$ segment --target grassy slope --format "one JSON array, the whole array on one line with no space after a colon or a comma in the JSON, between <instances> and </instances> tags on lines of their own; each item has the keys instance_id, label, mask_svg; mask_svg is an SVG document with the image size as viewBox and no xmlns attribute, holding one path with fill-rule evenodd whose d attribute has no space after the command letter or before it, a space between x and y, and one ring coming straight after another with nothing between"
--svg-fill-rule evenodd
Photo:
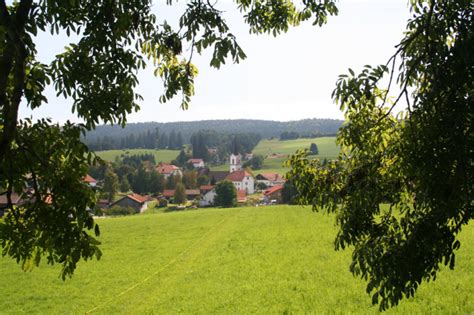
<instances>
[{"instance_id":1,"label":"grassy slope","mask_svg":"<svg viewBox=\"0 0 474 315\"><path fill-rule=\"evenodd\" d=\"M266 156L270 155L274 153L281 154L286 154L286 155L294 153L299 149L309 148L311 143L316 143L320 154L314 157L321 159L327 158L328 159L333 159L339 154L339 149L335 143L335 137L321 137L322 138L288 140L286 141L280 141L276 139L270 140L261 140L253 151L255 154L259 154ZM281 174L285 174L288 170L287 168L283 168L282 164L288 159L286 158L266 158L264 161L263 169L255 172L268 172L266 173L275 172Z\"/></svg>"},{"instance_id":2,"label":"grassy slope","mask_svg":"<svg viewBox=\"0 0 474 315\"><path fill-rule=\"evenodd\" d=\"M296 150L305 148L309 149L311 143L316 143L318 147L319 153L318 157L322 159L325 158L332 159L336 157L339 153L339 149L335 142L335 137L322 137L318 138L306 139L301 139L281 141L277 139L268 140L266 139L260 141L253 151L253 153L258 154L265 156L275 153L284 154L293 154Z\"/></svg>"},{"instance_id":3,"label":"grassy slope","mask_svg":"<svg viewBox=\"0 0 474 315\"><path fill-rule=\"evenodd\" d=\"M179 155L180 150L162 150L140 149L126 149L122 150L116 150L98 151L96 152L98 156L107 161L114 161L117 156L121 156L122 154L126 155L149 154L154 154L156 162L166 162L168 163Z\"/></svg>"},{"instance_id":4,"label":"grassy slope","mask_svg":"<svg viewBox=\"0 0 474 315\"><path fill-rule=\"evenodd\" d=\"M320 154L314 157L322 159L326 158L329 159L333 159L339 154L339 149L335 143L335 137L320 137L322 138L301 139L282 141L275 139L270 140L266 139L260 141L253 151L253 153L262 155L265 157L274 153L287 155L294 153L299 149L309 148L311 143L316 143ZM274 173L284 174L289 170L283 167L283 163L288 159L285 157L280 157L278 158L266 158L262 169L260 170L254 171L255 175L259 173ZM228 164L212 167L212 170L217 171L228 171L229 167Z\"/></svg>"},{"instance_id":5,"label":"grassy slope","mask_svg":"<svg viewBox=\"0 0 474 315\"><path fill-rule=\"evenodd\" d=\"M83 313L97 306L96 313L202 313L281 313L286 311L300 313L377 313L377 308L371 306L369 297L364 293L365 283L349 274L350 251L336 252L332 249L335 232L333 216L312 213L309 208L282 206L252 208L214 209L107 219L100 220L104 255L101 261L81 262L73 278L64 283L57 278L58 268L44 265L30 273L23 273L10 258L0 259L1 291L0 313ZM397 308L387 313L474 313L474 285L474 248L468 245L474 241L474 227L468 226L461 234L462 245L457 257L456 271L442 270L435 282L422 285L415 299L405 301Z\"/></svg>"},{"instance_id":6,"label":"grassy slope","mask_svg":"<svg viewBox=\"0 0 474 315\"><path fill-rule=\"evenodd\" d=\"M336 157L339 151L339 150L335 143L335 137L321 137L323 138L304 139L300 139L284 141L280 141L276 139L270 140L265 139L260 141L253 152L259 154L266 156L274 153L285 154L291 154L299 149L308 148L312 142L317 143L320 154L317 157L322 159L325 158L331 159ZM126 153L127 155L151 153L155 155L156 162L169 162L177 157L179 153L179 150L158 150L136 149L128 149L124 150L115 150L99 151L95 153L106 161L114 161L116 157ZM255 172L256 174L260 172L274 172L282 174L286 173L287 169L283 168L282 165L286 158L275 158L273 159L265 159L263 169ZM219 171L228 171L229 167L228 164L212 167L212 170Z\"/></svg>"}]
</instances>

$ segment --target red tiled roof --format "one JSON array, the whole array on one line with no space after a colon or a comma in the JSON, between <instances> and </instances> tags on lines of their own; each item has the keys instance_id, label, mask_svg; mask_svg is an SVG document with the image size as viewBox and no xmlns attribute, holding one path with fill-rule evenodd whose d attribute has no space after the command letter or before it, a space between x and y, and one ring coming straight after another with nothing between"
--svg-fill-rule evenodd
<instances>
[{"instance_id":1,"label":"red tiled roof","mask_svg":"<svg viewBox=\"0 0 474 315\"><path fill-rule=\"evenodd\" d=\"M139 194L134 193L132 194L125 196L139 203L143 203L149 200L147 196L143 196Z\"/></svg>"},{"instance_id":2,"label":"red tiled roof","mask_svg":"<svg viewBox=\"0 0 474 315\"><path fill-rule=\"evenodd\" d=\"M200 185L200 190L203 191L207 191L211 190L216 186L212 185L202 185L201 187Z\"/></svg>"},{"instance_id":3,"label":"red tiled roof","mask_svg":"<svg viewBox=\"0 0 474 315\"><path fill-rule=\"evenodd\" d=\"M168 197L173 197L175 192L175 190L164 190L163 192L163 196Z\"/></svg>"},{"instance_id":4,"label":"red tiled roof","mask_svg":"<svg viewBox=\"0 0 474 315\"><path fill-rule=\"evenodd\" d=\"M92 177L88 174L84 176L83 181L87 183L96 183L97 181Z\"/></svg>"},{"instance_id":5,"label":"red tiled roof","mask_svg":"<svg viewBox=\"0 0 474 315\"><path fill-rule=\"evenodd\" d=\"M244 190L237 190L237 201L240 202L245 202L247 200L246 195L246 191Z\"/></svg>"},{"instance_id":6,"label":"red tiled roof","mask_svg":"<svg viewBox=\"0 0 474 315\"><path fill-rule=\"evenodd\" d=\"M187 196L190 195L200 195L200 190L198 189L187 189L186 188L185 193Z\"/></svg>"},{"instance_id":7,"label":"red tiled roof","mask_svg":"<svg viewBox=\"0 0 474 315\"><path fill-rule=\"evenodd\" d=\"M170 174L174 171L180 169L176 166L171 164L161 163L156 166L156 168L157 172L161 174Z\"/></svg>"},{"instance_id":8,"label":"red tiled roof","mask_svg":"<svg viewBox=\"0 0 474 315\"><path fill-rule=\"evenodd\" d=\"M283 189L283 185L276 185L272 187L266 190L265 189L264 195L267 196L272 194L278 191Z\"/></svg>"},{"instance_id":9,"label":"red tiled roof","mask_svg":"<svg viewBox=\"0 0 474 315\"><path fill-rule=\"evenodd\" d=\"M190 159L189 158L188 163L197 164L201 163L202 161L202 163L205 162L201 159Z\"/></svg>"},{"instance_id":10,"label":"red tiled roof","mask_svg":"<svg viewBox=\"0 0 474 315\"><path fill-rule=\"evenodd\" d=\"M248 171L244 170L239 170L231 173L226 177L226 179L232 181L236 181L240 182L241 181L247 176L253 176Z\"/></svg>"},{"instance_id":11,"label":"red tiled roof","mask_svg":"<svg viewBox=\"0 0 474 315\"><path fill-rule=\"evenodd\" d=\"M272 182L279 181L284 181L284 179L280 174L276 173L260 173L262 174L258 174L261 176Z\"/></svg>"},{"instance_id":12,"label":"red tiled roof","mask_svg":"<svg viewBox=\"0 0 474 315\"><path fill-rule=\"evenodd\" d=\"M186 196L190 196L191 195L195 196L200 195L200 190L198 189L186 189L185 192ZM163 196L168 197L173 197L175 193L175 190L164 190L163 192Z\"/></svg>"},{"instance_id":13,"label":"red tiled roof","mask_svg":"<svg viewBox=\"0 0 474 315\"><path fill-rule=\"evenodd\" d=\"M208 171L210 172L206 175L211 179L213 179L217 182L219 182L226 179L226 178L229 174L229 172L225 171Z\"/></svg>"}]
</instances>

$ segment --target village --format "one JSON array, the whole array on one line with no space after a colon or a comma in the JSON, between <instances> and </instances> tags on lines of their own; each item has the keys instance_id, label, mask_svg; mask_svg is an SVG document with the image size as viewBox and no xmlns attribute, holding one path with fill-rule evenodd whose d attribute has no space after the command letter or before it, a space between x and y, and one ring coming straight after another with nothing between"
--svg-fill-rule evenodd
<instances>
[{"instance_id":1,"label":"village","mask_svg":"<svg viewBox=\"0 0 474 315\"><path fill-rule=\"evenodd\" d=\"M249 159L253 156L250 154L243 156L239 154L231 154L229 158L229 171L212 171L205 163L203 159L190 158L187 162L196 171L199 176L206 176L210 179L210 183L206 185L200 185L198 189L185 189L184 191L186 202L175 205L175 198L176 189L164 189L163 192L155 194L141 194L134 192L125 195L115 201L111 202L106 199L99 199L97 203L98 208L102 209L109 209L114 207L127 208L133 208L137 214L144 212L152 206L159 207L167 207L171 210L182 210L188 208L209 207L218 206L215 202L216 194L216 185L224 181L230 182L234 185L237 205L253 205L257 206L261 205L278 204L282 204L282 191L286 181L279 173L259 173L255 176L252 171L242 166L245 159ZM161 162L155 166L155 171L166 179L172 176L182 177L184 172L182 168L172 164ZM94 179L91 175L87 175L83 180L90 186L98 189L101 183Z\"/></svg>"}]
</instances>

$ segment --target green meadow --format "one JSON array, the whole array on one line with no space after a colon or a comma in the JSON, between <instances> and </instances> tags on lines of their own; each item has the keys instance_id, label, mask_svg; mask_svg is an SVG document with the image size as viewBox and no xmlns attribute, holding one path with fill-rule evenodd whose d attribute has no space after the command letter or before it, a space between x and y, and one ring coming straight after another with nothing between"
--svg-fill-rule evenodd
<instances>
[{"instance_id":1,"label":"green meadow","mask_svg":"<svg viewBox=\"0 0 474 315\"><path fill-rule=\"evenodd\" d=\"M320 138L300 139L281 141L277 139L271 139L273 140L265 139L260 141L253 151L253 153L263 155L265 158L262 170L257 171L260 172L285 174L289 169L283 167L283 163L287 160L287 157L270 157L274 154L280 154L287 155L295 153L298 149L309 149L311 143L316 143L318 147L319 153L315 158L324 159L335 159L339 153L339 149L335 142L336 141L335 137L318 137Z\"/></svg>"},{"instance_id":2,"label":"green meadow","mask_svg":"<svg viewBox=\"0 0 474 315\"><path fill-rule=\"evenodd\" d=\"M262 169L254 171L255 175L259 173L278 173L283 175L290 169L283 167L283 163L287 160L287 156L294 153L300 149L309 149L311 143L317 143L319 154L314 156L315 158L324 159L335 159L339 153L339 149L335 142L337 138L333 137L321 137L317 138L300 139L280 141L279 139L264 139L260 141L253 151L254 154L263 155L265 158ZM212 167L212 170L217 171L229 171L229 165L227 164ZM273 154L285 155L281 156L272 157Z\"/></svg>"},{"instance_id":3,"label":"green meadow","mask_svg":"<svg viewBox=\"0 0 474 315\"><path fill-rule=\"evenodd\" d=\"M315 138L289 140L281 141L277 139L262 139L254 149L252 153L259 154L265 156L273 154L284 154L286 155L295 153L299 149L309 149L311 143L315 143L318 146L319 154L317 157L322 159L326 158L329 159L333 159L339 154L339 149L335 142L337 138L333 137L321 137Z\"/></svg>"},{"instance_id":4,"label":"green meadow","mask_svg":"<svg viewBox=\"0 0 474 315\"><path fill-rule=\"evenodd\" d=\"M314 157L324 159L333 159L339 154L339 149L335 142L335 137L321 137L319 138L290 140L282 141L275 139L270 140L266 139L260 141L253 151L253 153L263 155L265 158L262 170L255 171L255 175L260 172L285 174L289 169L283 167L283 164L287 159L286 155L294 153L299 149L309 148L311 143L316 143L320 153ZM178 156L180 150L161 150L139 149L125 149L121 150L117 150L97 151L96 154L103 159L107 161L113 161L118 157L125 155L148 154L154 154L156 162L164 162L169 163ZM210 167L215 171L228 171L229 167L228 162L227 164ZM273 154L282 154L286 157L266 157Z\"/></svg>"},{"instance_id":5,"label":"green meadow","mask_svg":"<svg viewBox=\"0 0 474 315\"><path fill-rule=\"evenodd\" d=\"M86 313L97 314L148 314L189 313L198 314L221 313L311 313L315 314L336 313L377 314L379 308L370 304L370 298L365 292L365 282L349 274L350 251L335 252L333 242L336 232L334 216L315 213L308 207L288 206L270 206L227 209L212 209L100 219L103 258L99 261L81 262L72 279L64 282L58 278L59 266L48 266L43 262L31 272L23 272L11 258L0 258L0 314L82 314ZM474 228L468 225L460 236L462 245L457 254L455 270L442 269L436 281L422 284L414 299L404 300L397 308L389 310L386 314L466 314L474 312L474 285Z\"/></svg>"},{"instance_id":6,"label":"green meadow","mask_svg":"<svg viewBox=\"0 0 474 315\"><path fill-rule=\"evenodd\" d=\"M180 150L163 150L141 149L124 149L122 150L115 150L97 151L95 152L98 156L107 161L113 162L118 157L127 155L154 154L156 163L163 162L168 163L176 158L179 154Z\"/></svg>"}]
</instances>

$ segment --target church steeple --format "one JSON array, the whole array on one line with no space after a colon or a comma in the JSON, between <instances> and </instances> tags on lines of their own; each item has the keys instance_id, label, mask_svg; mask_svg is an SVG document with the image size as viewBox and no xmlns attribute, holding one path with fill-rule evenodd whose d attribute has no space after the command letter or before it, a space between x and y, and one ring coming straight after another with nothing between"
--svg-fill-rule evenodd
<instances>
[{"instance_id":1,"label":"church steeple","mask_svg":"<svg viewBox=\"0 0 474 315\"><path fill-rule=\"evenodd\" d=\"M236 154L231 154L229 160L230 167L230 171L231 173L235 171L243 169L242 168L242 166L241 161L242 157L240 154L234 155Z\"/></svg>"}]
</instances>

